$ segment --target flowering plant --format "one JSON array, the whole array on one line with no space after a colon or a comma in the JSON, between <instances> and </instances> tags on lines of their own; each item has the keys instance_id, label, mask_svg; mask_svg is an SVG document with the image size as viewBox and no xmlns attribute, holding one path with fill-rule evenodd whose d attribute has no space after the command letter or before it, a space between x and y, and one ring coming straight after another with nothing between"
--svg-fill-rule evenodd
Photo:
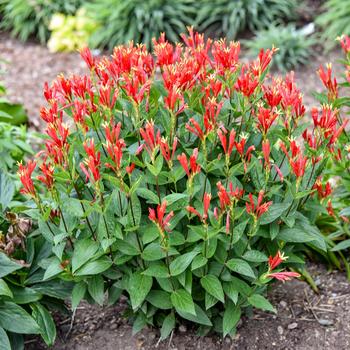
<instances>
[{"instance_id":1,"label":"flowering plant","mask_svg":"<svg viewBox=\"0 0 350 350\"><path fill-rule=\"evenodd\" d=\"M90 75L67 78L61 76L50 86L46 84L44 92L48 105L41 110L41 117L47 124L45 146L36 159L22 166L19 173L23 186L22 192L28 195L35 209L28 213L37 218L41 233L53 246L55 257L47 268L46 277L59 277L76 282L72 295L73 309L84 298L104 304L104 293L108 292L108 303L114 303L122 293L129 297L135 332L147 324L160 326L162 339L168 336L181 317L199 324L202 333L212 328L224 334L233 334L243 308L254 307L274 311L273 307L263 295L273 278L284 281L300 275L294 271L304 264L298 252L306 245L326 251L323 237L304 214L304 204L310 200L314 182L321 172L330 152L334 152L340 130L334 123L330 129L320 122L316 139L300 120L305 112L301 93L294 81L292 73L283 78L270 78L268 71L275 49L260 52L257 60L245 64L239 61L240 43L206 39L190 28L188 36L182 35L184 44L171 45L163 34L154 42L154 56L143 45L116 46L111 58L95 58L87 48L80 53L90 69Z\"/></svg>"},{"instance_id":2,"label":"flowering plant","mask_svg":"<svg viewBox=\"0 0 350 350\"><path fill-rule=\"evenodd\" d=\"M321 215L317 217L317 225L326 233L331 249L328 253L329 262L340 269L342 261L346 269L349 280L350 278L350 268L347 260L342 252L350 247L350 235L349 231L350 209L349 193L350 187L350 178L349 174L350 164L349 152L350 148L349 132L345 131L340 134L338 143L342 147L338 147L331 158L323 177L318 179L314 186L323 205L318 210ZM345 55L345 59L343 62L345 66L345 80L339 84L332 70L332 66L329 62L326 67L321 66L319 70L319 76L326 90L325 93L315 94L319 101L325 106L324 109L328 111L319 121L321 123L331 125L343 125L347 123L346 114L350 105L350 100L348 96L348 90L350 86L350 38L347 36L343 36L339 39ZM311 115L316 116L317 111L314 109ZM319 120L315 119L316 124Z\"/></svg>"}]
</instances>

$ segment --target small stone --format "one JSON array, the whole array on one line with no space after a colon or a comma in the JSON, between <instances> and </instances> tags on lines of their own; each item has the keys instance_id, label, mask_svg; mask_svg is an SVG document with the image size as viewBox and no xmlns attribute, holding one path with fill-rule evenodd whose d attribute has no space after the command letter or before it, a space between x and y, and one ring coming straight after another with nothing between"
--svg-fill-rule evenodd
<instances>
[{"instance_id":1,"label":"small stone","mask_svg":"<svg viewBox=\"0 0 350 350\"><path fill-rule=\"evenodd\" d=\"M324 319L320 319L319 318L318 323L324 326L330 326L334 324L333 320Z\"/></svg>"},{"instance_id":2,"label":"small stone","mask_svg":"<svg viewBox=\"0 0 350 350\"><path fill-rule=\"evenodd\" d=\"M278 326L277 329L278 332L281 336L283 333L283 328L280 326Z\"/></svg>"},{"instance_id":3,"label":"small stone","mask_svg":"<svg viewBox=\"0 0 350 350\"><path fill-rule=\"evenodd\" d=\"M288 325L288 329L292 330L298 327L298 324L295 322L292 323Z\"/></svg>"},{"instance_id":4,"label":"small stone","mask_svg":"<svg viewBox=\"0 0 350 350\"><path fill-rule=\"evenodd\" d=\"M280 300L280 305L284 308L288 307L287 306L287 303L286 302L282 300L281 302Z\"/></svg>"},{"instance_id":5,"label":"small stone","mask_svg":"<svg viewBox=\"0 0 350 350\"><path fill-rule=\"evenodd\" d=\"M187 329L184 325L180 325L179 328L179 332L184 333L188 330Z\"/></svg>"},{"instance_id":6,"label":"small stone","mask_svg":"<svg viewBox=\"0 0 350 350\"><path fill-rule=\"evenodd\" d=\"M116 330L118 328L118 324L114 323L110 326L111 331L112 330Z\"/></svg>"},{"instance_id":7,"label":"small stone","mask_svg":"<svg viewBox=\"0 0 350 350\"><path fill-rule=\"evenodd\" d=\"M225 343L227 344L231 344L231 338L227 336L225 338Z\"/></svg>"}]
</instances>

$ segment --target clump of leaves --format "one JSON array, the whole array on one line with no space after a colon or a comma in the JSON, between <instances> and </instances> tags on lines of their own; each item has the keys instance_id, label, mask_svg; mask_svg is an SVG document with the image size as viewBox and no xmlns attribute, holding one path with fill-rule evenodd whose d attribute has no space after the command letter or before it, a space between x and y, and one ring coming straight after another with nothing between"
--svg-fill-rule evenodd
<instances>
[{"instance_id":1,"label":"clump of leaves","mask_svg":"<svg viewBox=\"0 0 350 350\"><path fill-rule=\"evenodd\" d=\"M327 45L329 49L333 48L336 44L336 38L344 34L349 36L350 32L350 24L349 20L350 12L350 0L328 0L324 3L323 8L324 12L319 15L316 19L316 23L322 28L321 38Z\"/></svg>"},{"instance_id":2,"label":"clump of leaves","mask_svg":"<svg viewBox=\"0 0 350 350\"><path fill-rule=\"evenodd\" d=\"M200 3L196 22L200 30L207 30L208 28L214 31L219 35L223 35L230 39L234 39L238 32L248 29L252 31L269 27L271 23L281 23L285 20L295 19L297 8L300 2L292 0L238 0L234 1L228 0L219 0L215 1L205 0Z\"/></svg>"},{"instance_id":3,"label":"clump of leaves","mask_svg":"<svg viewBox=\"0 0 350 350\"><path fill-rule=\"evenodd\" d=\"M258 31L252 40L247 40L243 43L248 47L250 56L256 56L261 48L268 48L273 46L278 48L278 51L275 56L274 63L275 67L282 71L288 71L307 63L312 55L312 47L317 41L303 29L297 29L294 24L289 24L287 25L270 25L267 29Z\"/></svg>"},{"instance_id":4,"label":"clump of leaves","mask_svg":"<svg viewBox=\"0 0 350 350\"><path fill-rule=\"evenodd\" d=\"M144 46L131 44L116 47L111 57L95 58L87 48L81 53L89 68L87 76L60 77L44 91L48 105L41 110L41 116L47 124L45 146L37 159L21 166L19 175L32 210L27 213L38 219L41 234L52 245L55 256L47 267L47 272L76 283L72 293L73 309L84 298L103 304L107 292L109 305L115 303L122 293L127 296L135 333L147 324L160 327L162 339L166 338L183 318L198 325L202 334L212 329L225 335L233 333L242 313L247 307L275 311L264 295L268 285L275 279L284 281L300 275L296 271L303 268L303 249L326 251L327 247L321 233L308 219L311 210L307 206L319 200L313 195L315 181L338 145L339 126L318 124L310 128L317 137L317 147L308 144L311 132L301 119L305 113L301 92L297 87L292 74L276 79L266 78L275 49L261 50L254 62L242 63L239 58L240 43L208 40L190 28L189 35L182 35L185 46L169 44L164 34L154 43L154 57Z\"/></svg>"},{"instance_id":5,"label":"clump of leaves","mask_svg":"<svg viewBox=\"0 0 350 350\"><path fill-rule=\"evenodd\" d=\"M51 31L51 35L47 45L51 52L65 51L70 52L80 49L88 45L88 42L91 35L96 29L96 25L94 21L87 17L85 9L83 7L77 11L75 15L65 15L61 13L54 14L51 19L49 28Z\"/></svg>"},{"instance_id":6,"label":"clump of leaves","mask_svg":"<svg viewBox=\"0 0 350 350\"><path fill-rule=\"evenodd\" d=\"M0 13L2 14L1 25L1 29L10 30L13 35L24 41L33 36L38 38L42 44L48 40L50 34L48 28L52 17L54 13L74 14L79 7L86 1L82 0L33 0L29 1L25 0L0 0Z\"/></svg>"},{"instance_id":7,"label":"clump of leaves","mask_svg":"<svg viewBox=\"0 0 350 350\"><path fill-rule=\"evenodd\" d=\"M158 37L160 33L166 31L169 39L175 41L179 39L179 33L184 32L187 26L192 24L196 12L195 1L191 0L180 0L176 1L168 0L152 0L148 1L138 0L93 0L91 3L86 5L89 15L99 24L99 28L90 39L93 46L104 46L111 49L116 45L123 44L132 39L135 43L142 42L149 47L153 37Z\"/></svg>"}]
</instances>

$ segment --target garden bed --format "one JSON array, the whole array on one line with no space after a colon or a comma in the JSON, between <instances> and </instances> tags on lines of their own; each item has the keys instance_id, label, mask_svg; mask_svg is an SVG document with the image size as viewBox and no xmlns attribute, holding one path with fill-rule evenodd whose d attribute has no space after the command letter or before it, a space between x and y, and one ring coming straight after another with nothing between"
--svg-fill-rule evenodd
<instances>
[{"instance_id":1,"label":"garden bed","mask_svg":"<svg viewBox=\"0 0 350 350\"><path fill-rule=\"evenodd\" d=\"M292 349L299 350L330 349L344 350L350 348L350 286L343 272L327 272L323 266L317 265L310 265L309 270L319 287L319 294L314 293L306 283L296 280L290 282L276 284L270 293L271 300L278 311L277 315L258 311L254 312L249 320L246 316L240 324L235 338L231 340L227 337L223 340L217 336L197 337L194 331L189 326L184 324L177 328L168 347L169 340L158 343L159 335L157 331L150 329L145 330L133 337L132 328L122 316L124 305L122 301L118 306L103 309L97 306L91 306L85 303L78 308L71 330L67 338L71 325L71 317L61 318L58 324L58 331L59 337L53 350L87 350L102 349L106 350L119 349L129 350L140 349L148 350L155 349L158 344L158 349L175 349L179 350L192 349L210 350L229 349L249 350L258 349ZM28 343L27 350L47 349L35 339Z\"/></svg>"}]
</instances>

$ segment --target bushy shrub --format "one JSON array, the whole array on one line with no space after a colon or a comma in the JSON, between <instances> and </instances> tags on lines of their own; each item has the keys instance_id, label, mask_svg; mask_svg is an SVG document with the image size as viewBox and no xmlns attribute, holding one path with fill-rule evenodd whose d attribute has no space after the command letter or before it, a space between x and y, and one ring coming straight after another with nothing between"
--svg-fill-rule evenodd
<instances>
[{"instance_id":1,"label":"bushy shrub","mask_svg":"<svg viewBox=\"0 0 350 350\"><path fill-rule=\"evenodd\" d=\"M274 279L287 280L300 275L295 271L303 268L302 251L308 246L325 252L326 246L322 235L309 221L310 209L306 207L318 199L309 196L330 155L336 151L341 127L316 124L313 135L300 120L305 112L301 93L290 74L283 78L267 79L268 68L276 50L261 50L256 60L243 64L239 59L240 43L222 40L213 42L190 30L189 36L182 35L185 47L168 43L164 35L154 42L154 57L142 46L127 45L115 47L112 57L97 59L86 49L81 52L90 70L87 76L60 77L43 92L49 105L41 110L41 117L47 124L45 146L40 158L24 165L20 173L23 190L34 209L29 213L38 218L40 232L53 247L55 257L47 267L47 273L76 283L72 293L72 305L75 309L83 298L103 305L107 292L109 305L115 303L121 294L129 295L129 314L134 320L134 332L148 324L161 327L161 337L166 338L183 318L199 325L201 335L211 330L232 335L244 309L253 307L274 311L273 307L264 296L267 287Z\"/></svg>"},{"instance_id":2,"label":"bushy shrub","mask_svg":"<svg viewBox=\"0 0 350 350\"><path fill-rule=\"evenodd\" d=\"M323 6L324 12L319 15L316 19L316 23L322 28L322 32L321 37L324 43L328 44L328 48L333 48L336 44L336 38L344 34L349 36L350 32L350 24L349 20L350 12L350 0L327 0Z\"/></svg>"},{"instance_id":3,"label":"bushy shrub","mask_svg":"<svg viewBox=\"0 0 350 350\"><path fill-rule=\"evenodd\" d=\"M135 42L142 42L148 46L150 46L153 37L158 37L160 33L166 31L169 39L175 41L179 39L179 33L186 31L186 26L192 24L196 11L195 0L180 0L176 1L168 0L152 0L148 1L138 0L94 0L86 6L88 12L92 19L99 23L99 28L94 34L91 39L92 46L103 46L111 49L116 45L125 43L132 39Z\"/></svg>"},{"instance_id":4,"label":"bushy shrub","mask_svg":"<svg viewBox=\"0 0 350 350\"><path fill-rule=\"evenodd\" d=\"M47 45L51 52L65 51L70 52L80 49L86 46L92 33L96 30L96 26L95 22L87 17L85 9L81 8L73 15L65 15L61 13L57 13L52 16L49 28L51 31L51 35Z\"/></svg>"},{"instance_id":5,"label":"bushy shrub","mask_svg":"<svg viewBox=\"0 0 350 350\"><path fill-rule=\"evenodd\" d=\"M324 206L318 209L322 215L317 217L316 223L327 236L329 243L332 248L327 257L330 263L339 268L343 262L347 271L348 278L350 279L350 270L347 258L349 254L343 254L350 246L350 233L349 229L350 215L350 157L349 157L350 145L349 132L343 132L339 137L339 142L344 146L339 148L330 161L325 172L324 177L319 179L315 185L318 195L322 200ZM341 43L346 56L344 63L345 67L345 81L338 85L337 79L333 74L331 64L320 67L319 72L320 79L326 89L326 93L315 94L322 104L332 110L336 117L333 122L340 125L347 121L348 110L350 106L349 90L350 84L350 38L344 35L341 39ZM326 114L323 122L329 122ZM315 110L312 115L316 114Z\"/></svg>"},{"instance_id":6,"label":"bushy shrub","mask_svg":"<svg viewBox=\"0 0 350 350\"><path fill-rule=\"evenodd\" d=\"M269 27L271 23L281 23L286 19L294 19L296 16L296 10L299 5L299 1L289 0L216 0L218 1L202 0L200 4L196 21L200 30L206 30L210 27L218 35L223 35L230 39L234 39L238 32L248 28L252 31Z\"/></svg>"},{"instance_id":7,"label":"bushy shrub","mask_svg":"<svg viewBox=\"0 0 350 350\"><path fill-rule=\"evenodd\" d=\"M254 39L245 41L244 44L248 47L250 56L256 56L261 48L269 48L273 46L278 48L278 51L275 56L273 63L280 71L288 71L294 69L299 66L307 63L312 55L312 47L316 42L310 35L301 29L296 29L295 24L289 24L287 25L278 25L280 26L271 25L266 29L258 31Z\"/></svg>"},{"instance_id":8,"label":"bushy shrub","mask_svg":"<svg viewBox=\"0 0 350 350\"><path fill-rule=\"evenodd\" d=\"M81 0L10 0L0 0L0 12L2 16L1 21L1 28L7 30L11 30L12 34L24 41L33 36L37 37L41 43L45 43L49 37L49 32L48 28L52 15L56 13L70 14L74 14L79 7L87 1Z\"/></svg>"}]
</instances>

